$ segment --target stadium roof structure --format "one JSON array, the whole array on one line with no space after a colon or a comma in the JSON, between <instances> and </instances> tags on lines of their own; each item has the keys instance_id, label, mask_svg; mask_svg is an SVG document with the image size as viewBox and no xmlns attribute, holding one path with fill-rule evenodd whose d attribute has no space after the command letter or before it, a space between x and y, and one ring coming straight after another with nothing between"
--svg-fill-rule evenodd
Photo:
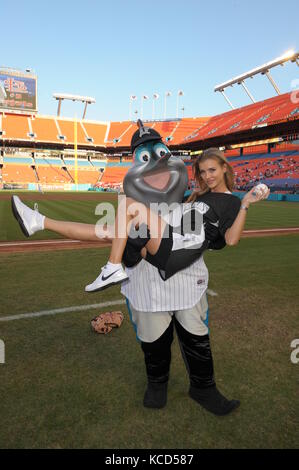
<instances>
[{"instance_id":1,"label":"stadium roof structure","mask_svg":"<svg viewBox=\"0 0 299 470\"><path fill-rule=\"evenodd\" d=\"M232 109L235 109L231 102L225 94L224 91L227 87L231 87L235 84L241 85L244 89L253 103L257 102L256 101L245 84L244 81L248 78L253 78L254 76L259 74L266 75L271 84L278 95L282 94L273 78L270 74L270 69L284 64L289 61L294 62L299 66L299 53L292 50L285 53L281 56L261 66L255 68L247 72L232 79L221 84L215 86L214 91L217 92L217 91L221 92L224 97Z\"/></svg>"},{"instance_id":2,"label":"stadium roof structure","mask_svg":"<svg viewBox=\"0 0 299 470\"><path fill-rule=\"evenodd\" d=\"M91 97L61 93L54 93L53 95L54 99L58 100L58 103L57 116L60 116L61 108L61 104L63 100L79 101L80 102L85 103L82 119L85 119L87 107L88 104L92 104L96 102L95 98Z\"/></svg>"}]
</instances>

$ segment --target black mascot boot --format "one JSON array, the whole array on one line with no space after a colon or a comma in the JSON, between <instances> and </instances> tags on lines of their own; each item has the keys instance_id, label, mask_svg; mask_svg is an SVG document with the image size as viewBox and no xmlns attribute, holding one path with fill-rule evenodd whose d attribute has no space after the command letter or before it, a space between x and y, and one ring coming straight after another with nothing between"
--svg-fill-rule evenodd
<instances>
[{"instance_id":1,"label":"black mascot boot","mask_svg":"<svg viewBox=\"0 0 299 470\"><path fill-rule=\"evenodd\" d=\"M189 396L196 401L203 407L210 412L216 415L221 416L227 415L235 409L239 407L241 401L235 400L229 400L224 397L219 391L215 384L215 386L204 389L201 389L190 386Z\"/></svg>"},{"instance_id":2,"label":"black mascot boot","mask_svg":"<svg viewBox=\"0 0 299 470\"><path fill-rule=\"evenodd\" d=\"M143 403L146 408L162 408L166 405L167 399L167 390L171 357L171 344L173 340L173 322L172 320L169 326L160 338L151 343L145 342L141 342L141 346L144 353L145 362L147 374L148 384L144 397Z\"/></svg>"},{"instance_id":3,"label":"black mascot boot","mask_svg":"<svg viewBox=\"0 0 299 470\"><path fill-rule=\"evenodd\" d=\"M190 382L189 396L196 401L203 407L210 412L216 415L220 416L228 414L240 405L240 401L226 399L217 389L214 378L214 372L212 354L210 346L209 335L200 336L189 333L175 318L175 325L182 354L189 374Z\"/></svg>"}]
</instances>

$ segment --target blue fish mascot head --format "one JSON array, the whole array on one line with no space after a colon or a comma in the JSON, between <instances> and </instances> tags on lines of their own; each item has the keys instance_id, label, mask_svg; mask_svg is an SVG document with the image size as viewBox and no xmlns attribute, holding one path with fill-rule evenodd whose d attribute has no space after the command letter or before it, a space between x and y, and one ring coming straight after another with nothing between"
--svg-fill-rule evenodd
<instances>
[{"instance_id":1,"label":"blue fish mascot head","mask_svg":"<svg viewBox=\"0 0 299 470\"><path fill-rule=\"evenodd\" d=\"M181 202L187 188L188 178L187 168L181 159L172 155L167 146L163 143L162 138L158 132L151 128L145 127L139 119L137 123L139 128L133 135L131 141L131 148L133 156L133 165L127 173L123 181L123 186L126 196L130 197L147 205L151 203L160 203L164 202L168 204L175 202Z\"/></svg>"}]
</instances>

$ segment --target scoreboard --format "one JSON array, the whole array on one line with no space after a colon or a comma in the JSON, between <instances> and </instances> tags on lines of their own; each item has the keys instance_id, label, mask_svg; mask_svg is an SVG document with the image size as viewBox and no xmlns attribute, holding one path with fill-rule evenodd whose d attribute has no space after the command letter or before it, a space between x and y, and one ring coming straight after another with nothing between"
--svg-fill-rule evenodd
<instances>
[{"instance_id":1,"label":"scoreboard","mask_svg":"<svg viewBox=\"0 0 299 470\"><path fill-rule=\"evenodd\" d=\"M11 69L0 68L0 111L5 110L12 112L28 114L33 114L37 112L37 76L28 72L23 72Z\"/></svg>"}]
</instances>

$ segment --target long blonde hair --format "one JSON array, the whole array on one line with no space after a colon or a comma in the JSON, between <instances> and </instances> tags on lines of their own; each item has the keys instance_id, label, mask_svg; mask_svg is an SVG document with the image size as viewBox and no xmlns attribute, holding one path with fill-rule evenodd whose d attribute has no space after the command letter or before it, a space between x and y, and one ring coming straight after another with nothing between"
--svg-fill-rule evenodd
<instances>
[{"instance_id":1,"label":"long blonde hair","mask_svg":"<svg viewBox=\"0 0 299 470\"><path fill-rule=\"evenodd\" d=\"M234 186L234 170L228 162L224 155L224 153L217 148L210 148L203 151L203 153L197 158L193 164L192 172L197 184L200 189L193 192L188 198L187 202L192 202L196 200L198 196L200 196L208 192L209 188L207 184L203 181L200 173L199 164L209 159L213 159L223 166L226 163L227 170L224 174L225 183L229 191L232 191Z\"/></svg>"}]
</instances>

